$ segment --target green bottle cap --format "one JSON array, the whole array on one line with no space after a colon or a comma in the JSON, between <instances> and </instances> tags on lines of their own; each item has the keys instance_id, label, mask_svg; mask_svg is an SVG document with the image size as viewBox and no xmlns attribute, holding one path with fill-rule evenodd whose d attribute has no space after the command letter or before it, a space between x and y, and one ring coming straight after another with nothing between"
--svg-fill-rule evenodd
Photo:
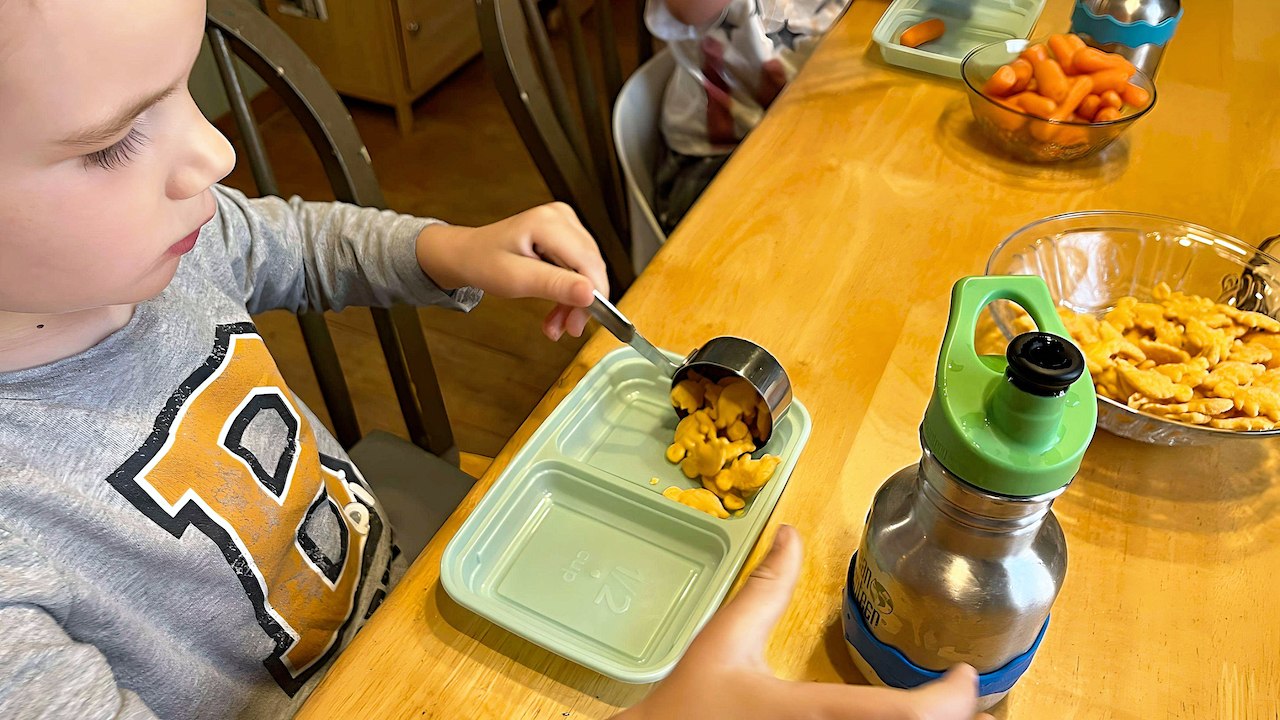
<instances>
[{"instance_id":1,"label":"green bottle cap","mask_svg":"<svg viewBox=\"0 0 1280 720\"><path fill-rule=\"evenodd\" d=\"M949 320L938 359L935 387L922 424L925 442L944 467L968 483L995 494L1030 498L1062 488L1073 479L1094 433L1097 412L1093 384L1080 350L1071 342L1043 279L1033 276L988 276L962 278L953 288ZM1011 342L1006 356L978 356L974 346L975 326L981 311L994 300L1009 300L1020 304L1032 317L1040 331L1021 335Z\"/></svg>"}]
</instances>

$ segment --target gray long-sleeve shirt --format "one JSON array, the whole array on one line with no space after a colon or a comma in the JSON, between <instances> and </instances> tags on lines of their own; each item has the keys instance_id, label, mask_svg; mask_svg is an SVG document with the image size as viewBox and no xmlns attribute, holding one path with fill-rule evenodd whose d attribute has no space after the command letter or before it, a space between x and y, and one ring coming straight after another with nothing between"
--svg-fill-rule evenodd
<instances>
[{"instance_id":1,"label":"gray long-sleeve shirt","mask_svg":"<svg viewBox=\"0 0 1280 720\"><path fill-rule=\"evenodd\" d=\"M217 216L202 229L195 251L183 258L175 280L158 296L139 305L129 325L80 355L33 369L0 374L0 718L276 718L290 716L404 569L381 508L334 438L287 387L249 316L270 309L340 309L345 305L431 304L469 310L480 298L473 288L444 293L421 272L413 244L427 220L341 204L247 198L217 186Z\"/></svg>"}]
</instances>

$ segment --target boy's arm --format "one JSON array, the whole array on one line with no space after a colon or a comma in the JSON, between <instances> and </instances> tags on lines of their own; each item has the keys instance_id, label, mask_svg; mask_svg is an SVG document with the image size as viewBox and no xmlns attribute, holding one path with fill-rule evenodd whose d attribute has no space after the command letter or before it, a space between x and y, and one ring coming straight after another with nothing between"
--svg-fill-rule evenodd
<instances>
[{"instance_id":1,"label":"boy's arm","mask_svg":"<svg viewBox=\"0 0 1280 720\"><path fill-rule=\"evenodd\" d=\"M214 185L218 212L212 223L218 225L229 256L234 278L251 314L281 308L295 311L340 309L350 305L385 307L397 303L443 306L467 311L480 301L481 291L466 286L446 293L421 270L416 254L416 239L424 228L438 221L335 202L306 202L296 197L289 201L274 197L248 199L238 191Z\"/></svg>"},{"instance_id":2,"label":"boy's arm","mask_svg":"<svg viewBox=\"0 0 1280 720\"><path fill-rule=\"evenodd\" d=\"M665 41L671 41L696 38L704 34L717 24L721 16L729 5L731 0L647 0L645 16L646 25L652 34Z\"/></svg>"},{"instance_id":3,"label":"boy's arm","mask_svg":"<svg viewBox=\"0 0 1280 720\"><path fill-rule=\"evenodd\" d=\"M74 641L42 606L58 595L61 584L56 573L36 557L26 544L0 528L0 628L5 629L0 635L0 718L92 718L104 720L155 720L155 716L134 692L118 687L108 661L95 646Z\"/></svg>"}]
</instances>

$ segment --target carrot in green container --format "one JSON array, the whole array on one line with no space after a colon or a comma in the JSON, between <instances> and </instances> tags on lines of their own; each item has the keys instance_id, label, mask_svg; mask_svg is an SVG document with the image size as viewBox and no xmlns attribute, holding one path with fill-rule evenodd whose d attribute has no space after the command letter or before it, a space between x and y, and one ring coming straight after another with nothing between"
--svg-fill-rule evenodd
<instances>
[{"instance_id":1,"label":"carrot in green container","mask_svg":"<svg viewBox=\"0 0 1280 720\"><path fill-rule=\"evenodd\" d=\"M901 33L899 41L901 45L913 48L941 37L944 33L946 28L942 20L933 18L914 25Z\"/></svg>"}]
</instances>

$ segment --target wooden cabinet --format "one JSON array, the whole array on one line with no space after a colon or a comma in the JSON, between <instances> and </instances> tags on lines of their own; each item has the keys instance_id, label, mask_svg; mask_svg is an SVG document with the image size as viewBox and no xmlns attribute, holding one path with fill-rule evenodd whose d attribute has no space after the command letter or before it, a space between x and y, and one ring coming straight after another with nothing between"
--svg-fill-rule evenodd
<instances>
[{"instance_id":1,"label":"wooden cabinet","mask_svg":"<svg viewBox=\"0 0 1280 720\"><path fill-rule=\"evenodd\" d=\"M408 134L413 126L412 103L481 50L473 0L325 0L326 19L302 17L278 0L265 0L267 14L291 36L320 69L332 86L341 94L394 107L399 131Z\"/></svg>"}]
</instances>

